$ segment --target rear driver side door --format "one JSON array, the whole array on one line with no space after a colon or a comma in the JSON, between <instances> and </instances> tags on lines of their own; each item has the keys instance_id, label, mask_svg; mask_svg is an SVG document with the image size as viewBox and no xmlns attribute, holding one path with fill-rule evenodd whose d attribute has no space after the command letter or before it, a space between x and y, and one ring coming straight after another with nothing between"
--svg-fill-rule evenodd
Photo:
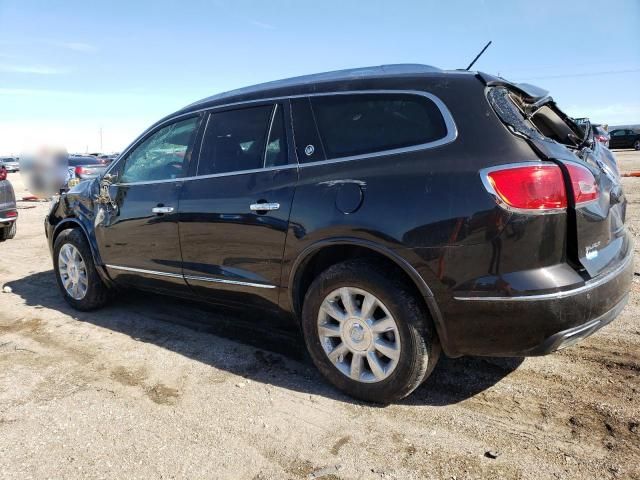
<instances>
[{"instance_id":1,"label":"rear driver side door","mask_svg":"<svg viewBox=\"0 0 640 480\"><path fill-rule=\"evenodd\" d=\"M288 102L272 102L212 111L208 115L197 167L191 178L185 180L180 197L180 221L179 228L185 280L194 291L208 301L225 304L251 304L267 308L274 307L278 300L283 251L289 226L289 216L297 179L297 166L293 150L290 146L290 119Z\"/></svg>"}]
</instances>

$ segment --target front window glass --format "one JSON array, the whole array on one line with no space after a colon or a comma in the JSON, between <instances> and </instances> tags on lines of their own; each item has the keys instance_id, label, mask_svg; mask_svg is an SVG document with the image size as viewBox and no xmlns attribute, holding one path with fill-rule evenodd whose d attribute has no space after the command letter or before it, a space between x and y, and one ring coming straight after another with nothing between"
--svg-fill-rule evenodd
<instances>
[{"instance_id":1,"label":"front window glass","mask_svg":"<svg viewBox=\"0 0 640 480\"><path fill-rule=\"evenodd\" d=\"M122 183L161 180L184 177L188 163L188 150L197 129L199 118L193 117L166 126L155 132L129 154L125 161L121 179Z\"/></svg>"}]
</instances>

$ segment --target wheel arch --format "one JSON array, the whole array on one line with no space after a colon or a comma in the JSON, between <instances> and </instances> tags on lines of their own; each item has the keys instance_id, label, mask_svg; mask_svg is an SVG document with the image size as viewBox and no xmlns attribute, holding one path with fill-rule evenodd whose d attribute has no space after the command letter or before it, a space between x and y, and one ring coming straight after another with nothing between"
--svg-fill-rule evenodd
<instances>
[{"instance_id":1,"label":"wheel arch","mask_svg":"<svg viewBox=\"0 0 640 480\"><path fill-rule=\"evenodd\" d=\"M408 285L413 288L418 297L422 299L433 320L441 344L446 353L447 347L447 333L439 307L432 291L423 278L408 261L396 252L373 242L361 239L351 238L336 238L317 242L303 250L293 263L288 278L288 299L295 315L299 320L305 294L314 278L329 266L354 258L371 258L392 267L408 281Z\"/></svg>"},{"instance_id":2,"label":"wheel arch","mask_svg":"<svg viewBox=\"0 0 640 480\"><path fill-rule=\"evenodd\" d=\"M52 255L56 239L63 231L71 229L79 229L87 240L92 256L96 270L103 281L109 285L111 285L111 280L106 273L102 264L101 258L99 254L95 238L89 235L87 228L79 219L71 217L63 219L54 227L50 242Z\"/></svg>"}]
</instances>

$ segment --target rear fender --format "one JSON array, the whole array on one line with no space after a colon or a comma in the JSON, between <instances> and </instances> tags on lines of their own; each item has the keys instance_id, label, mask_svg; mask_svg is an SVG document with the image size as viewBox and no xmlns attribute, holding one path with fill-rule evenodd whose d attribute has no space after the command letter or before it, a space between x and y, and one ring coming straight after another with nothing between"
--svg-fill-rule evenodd
<instances>
[{"instance_id":1,"label":"rear fender","mask_svg":"<svg viewBox=\"0 0 640 480\"><path fill-rule=\"evenodd\" d=\"M409 262L396 251L366 240L355 238L335 238L316 242L301 252L294 262L289 273L288 284L289 301L291 306L291 311L296 311L295 288L300 274L311 257L324 247L331 245L339 245L364 247L374 251L386 257L403 270L419 290L425 302L434 323L443 350L447 353L448 348L447 331L438 305L433 293L423 278Z\"/></svg>"}]
</instances>

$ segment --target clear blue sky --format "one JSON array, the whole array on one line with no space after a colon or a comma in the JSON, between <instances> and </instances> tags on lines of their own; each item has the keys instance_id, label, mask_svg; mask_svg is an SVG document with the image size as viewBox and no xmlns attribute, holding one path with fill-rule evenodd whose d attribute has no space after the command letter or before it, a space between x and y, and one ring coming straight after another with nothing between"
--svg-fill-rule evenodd
<instances>
[{"instance_id":1,"label":"clear blue sky","mask_svg":"<svg viewBox=\"0 0 640 480\"><path fill-rule=\"evenodd\" d=\"M120 150L154 120L195 100L225 90L279 78L351 67L395 63L425 63L448 69L465 67L488 39L494 42L475 68L512 79L534 83L546 88L569 114L612 124L640 123L640 0L441 1L295 1L273 0L268 2L230 1L59 1L0 0L0 153L13 151L42 132L56 137L71 150L98 149L98 131L102 126L104 150Z\"/></svg>"}]
</instances>

